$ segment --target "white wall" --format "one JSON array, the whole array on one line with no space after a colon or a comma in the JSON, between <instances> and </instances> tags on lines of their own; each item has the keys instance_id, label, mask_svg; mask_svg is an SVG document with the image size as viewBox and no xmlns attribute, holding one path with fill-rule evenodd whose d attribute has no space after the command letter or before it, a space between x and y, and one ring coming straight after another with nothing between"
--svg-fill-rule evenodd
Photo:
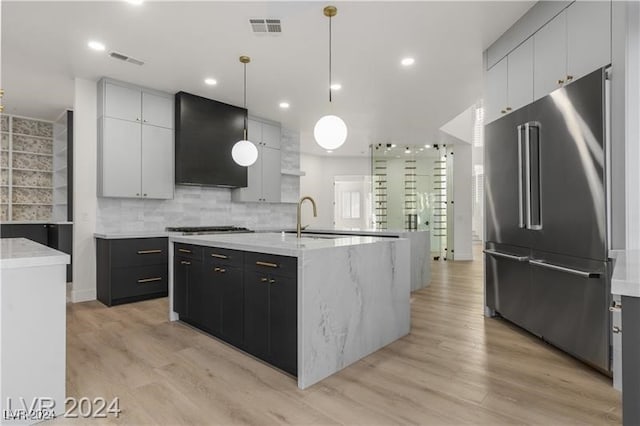
<instances>
[{"instance_id":1,"label":"white wall","mask_svg":"<svg viewBox=\"0 0 640 426\"><path fill-rule=\"evenodd\" d=\"M472 241L472 173L473 169L472 160L472 145L461 143L451 146L454 154L453 165L453 195L454 207L453 230L453 246L454 250L453 257L454 260L473 260Z\"/></svg>"},{"instance_id":2,"label":"white wall","mask_svg":"<svg viewBox=\"0 0 640 426\"><path fill-rule=\"evenodd\" d=\"M96 299L96 271L94 234L96 227L96 220L97 198L96 192L97 166L97 95L96 82L84 79L76 78L75 83L74 116L74 148L73 153L74 177L73 181L74 201L73 263L73 279L71 295L72 303Z\"/></svg>"},{"instance_id":3,"label":"white wall","mask_svg":"<svg viewBox=\"0 0 640 426\"><path fill-rule=\"evenodd\" d=\"M626 52L627 56L626 67L626 101L625 118L626 128L625 143L626 175L625 179L626 183L626 249L640 249L640 189L640 141L640 5L635 2L629 2L627 7L628 19Z\"/></svg>"},{"instance_id":4,"label":"white wall","mask_svg":"<svg viewBox=\"0 0 640 426\"><path fill-rule=\"evenodd\" d=\"M370 157L346 157L328 156L324 157L308 154L301 154L300 161L300 169L307 174L300 179L300 196L312 196L317 203L318 217L314 219L310 207L305 205L302 211L302 225L308 224L315 227L334 227L334 197L333 184L335 176L344 176L371 175Z\"/></svg>"}]
</instances>

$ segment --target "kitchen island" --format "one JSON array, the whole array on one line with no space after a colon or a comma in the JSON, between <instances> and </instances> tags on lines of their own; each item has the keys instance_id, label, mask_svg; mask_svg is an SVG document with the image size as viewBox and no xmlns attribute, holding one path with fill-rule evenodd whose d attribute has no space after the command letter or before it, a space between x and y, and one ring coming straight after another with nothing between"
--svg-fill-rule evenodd
<instances>
[{"instance_id":1,"label":"kitchen island","mask_svg":"<svg viewBox=\"0 0 640 426\"><path fill-rule=\"evenodd\" d=\"M170 237L169 286L171 320L181 319L297 377L298 387L304 389L409 333L410 323L410 288L409 241L405 239L358 236L341 236L303 237L282 233L225 234Z\"/></svg>"},{"instance_id":2,"label":"kitchen island","mask_svg":"<svg viewBox=\"0 0 640 426\"><path fill-rule=\"evenodd\" d=\"M52 418L63 413L65 408L66 298L66 266L70 261L69 255L24 238L1 238L0 246L0 405L2 416L1 423L29 424ZM25 408L22 401L31 412L20 410Z\"/></svg>"}]
</instances>

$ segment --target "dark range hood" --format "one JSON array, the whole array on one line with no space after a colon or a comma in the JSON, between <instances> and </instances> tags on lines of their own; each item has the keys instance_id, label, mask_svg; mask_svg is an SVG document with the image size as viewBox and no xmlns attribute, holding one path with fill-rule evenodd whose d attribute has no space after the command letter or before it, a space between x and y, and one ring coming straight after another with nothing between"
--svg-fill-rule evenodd
<instances>
[{"instance_id":1,"label":"dark range hood","mask_svg":"<svg viewBox=\"0 0 640 426\"><path fill-rule=\"evenodd\" d=\"M247 186L247 168L238 165L232 160L231 152L233 145L244 137L244 126L247 116L247 110L242 108L209 99L184 92L178 92L175 96L175 177L177 185L188 185L211 186L235 188Z\"/></svg>"}]
</instances>

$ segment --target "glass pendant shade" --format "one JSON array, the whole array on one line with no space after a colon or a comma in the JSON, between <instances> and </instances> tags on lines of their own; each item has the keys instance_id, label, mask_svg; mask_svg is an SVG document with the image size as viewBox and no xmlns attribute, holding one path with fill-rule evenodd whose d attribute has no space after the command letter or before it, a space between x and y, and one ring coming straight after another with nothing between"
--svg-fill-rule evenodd
<instances>
[{"instance_id":1,"label":"glass pendant shade","mask_svg":"<svg viewBox=\"0 0 640 426\"><path fill-rule=\"evenodd\" d=\"M253 143L248 140L242 140L235 143L232 149L232 158L238 165L246 167L253 165L256 161L258 157L258 151L257 147Z\"/></svg>"},{"instance_id":2,"label":"glass pendant shade","mask_svg":"<svg viewBox=\"0 0 640 426\"><path fill-rule=\"evenodd\" d=\"M314 128L314 137L319 146L327 150L333 150L338 148L346 141L347 135L347 127L344 121L340 117L333 115L326 115L319 119Z\"/></svg>"}]
</instances>

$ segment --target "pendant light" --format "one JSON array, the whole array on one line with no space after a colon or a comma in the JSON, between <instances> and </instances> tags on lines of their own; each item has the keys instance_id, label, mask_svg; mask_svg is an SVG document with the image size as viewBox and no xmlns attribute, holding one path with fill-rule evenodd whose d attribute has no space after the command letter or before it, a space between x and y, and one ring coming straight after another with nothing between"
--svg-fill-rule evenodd
<instances>
[{"instance_id":1,"label":"pendant light","mask_svg":"<svg viewBox=\"0 0 640 426\"><path fill-rule=\"evenodd\" d=\"M336 115L328 114L319 119L314 128L314 136L317 143L323 148L327 150L333 150L339 148L345 141L347 137L347 127L344 121ZM332 50L331 25L332 19L337 13L337 8L334 6L326 6L323 11L324 15L329 18L329 101L331 106L332 98Z\"/></svg>"},{"instance_id":2,"label":"pendant light","mask_svg":"<svg viewBox=\"0 0 640 426\"><path fill-rule=\"evenodd\" d=\"M257 148L247 137L247 121L245 117L244 126L244 139L235 143L232 149L232 158L238 165L246 167L253 165L256 161L258 157L258 152ZM244 107L246 110L246 66L250 61L250 57L246 56L240 56L239 61L244 65Z\"/></svg>"}]
</instances>

